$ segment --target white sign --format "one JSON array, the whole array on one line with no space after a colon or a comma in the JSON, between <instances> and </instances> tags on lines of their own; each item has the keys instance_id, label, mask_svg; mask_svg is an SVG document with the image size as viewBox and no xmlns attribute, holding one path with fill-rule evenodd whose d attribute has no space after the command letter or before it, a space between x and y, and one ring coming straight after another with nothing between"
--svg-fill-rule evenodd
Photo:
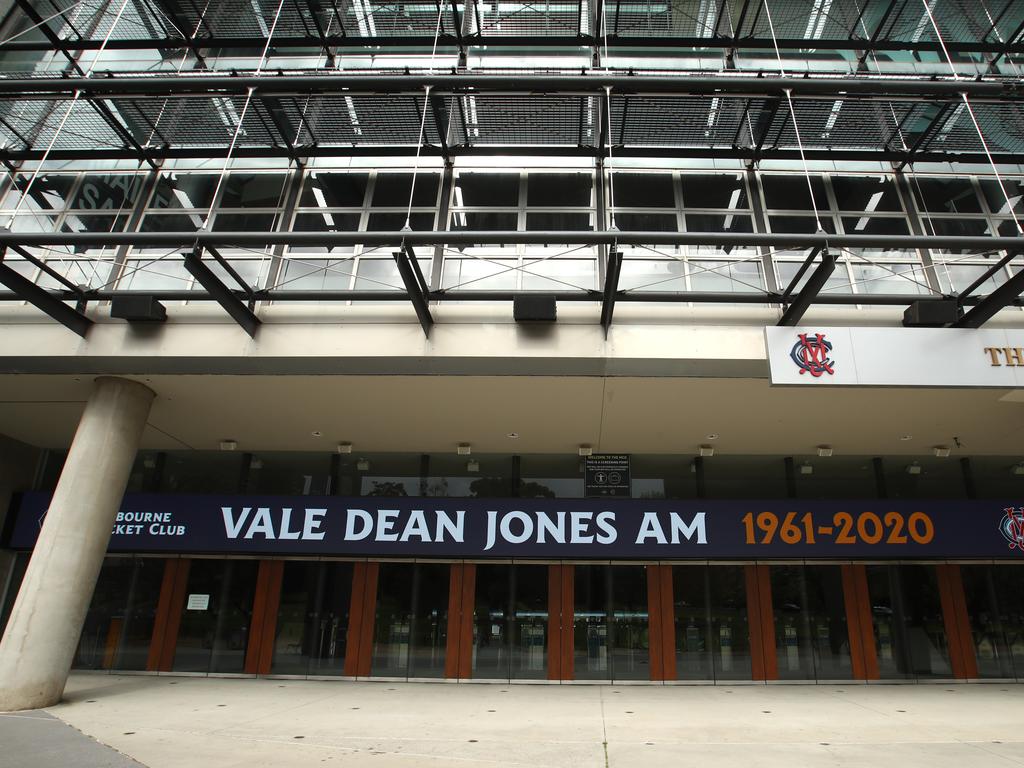
<instances>
[{"instance_id":1,"label":"white sign","mask_svg":"<svg viewBox=\"0 0 1024 768\"><path fill-rule=\"evenodd\" d=\"M816 326L788 327L766 327L766 341L771 383L784 385L843 386L992 387L1006 388L1024 387L1024 329L894 328L820 327Z\"/></svg>"},{"instance_id":2,"label":"white sign","mask_svg":"<svg viewBox=\"0 0 1024 768\"><path fill-rule=\"evenodd\" d=\"M209 606L210 594L197 594L188 594L186 610L206 611Z\"/></svg>"}]
</instances>

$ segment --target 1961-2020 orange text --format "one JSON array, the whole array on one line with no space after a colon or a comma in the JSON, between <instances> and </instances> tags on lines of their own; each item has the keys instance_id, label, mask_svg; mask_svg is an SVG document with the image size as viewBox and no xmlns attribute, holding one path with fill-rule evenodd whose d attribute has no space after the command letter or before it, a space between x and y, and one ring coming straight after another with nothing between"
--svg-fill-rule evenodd
<instances>
[{"instance_id":1,"label":"1961-2020 orange text","mask_svg":"<svg viewBox=\"0 0 1024 768\"><path fill-rule=\"evenodd\" d=\"M863 543L901 545L911 543L922 545L930 543L934 537L934 524L927 513L916 511L906 516L900 512L892 511L881 513L866 511L854 514L843 511L835 512L828 524L821 520L816 520L812 513L787 512L781 517L773 512L765 511L760 513L748 512L742 519L748 544L770 544L777 540L786 544L815 544L819 539L828 540L837 545Z\"/></svg>"}]
</instances>

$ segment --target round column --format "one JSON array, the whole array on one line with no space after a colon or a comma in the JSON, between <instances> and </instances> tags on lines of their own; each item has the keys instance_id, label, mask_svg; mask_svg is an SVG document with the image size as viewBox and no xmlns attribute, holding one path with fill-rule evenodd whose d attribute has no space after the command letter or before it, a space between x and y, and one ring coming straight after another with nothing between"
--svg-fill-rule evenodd
<instances>
[{"instance_id":1,"label":"round column","mask_svg":"<svg viewBox=\"0 0 1024 768\"><path fill-rule=\"evenodd\" d=\"M98 377L79 424L0 645L0 712L43 707L57 703L61 698L87 612L154 395L148 387L128 379Z\"/></svg>"}]
</instances>

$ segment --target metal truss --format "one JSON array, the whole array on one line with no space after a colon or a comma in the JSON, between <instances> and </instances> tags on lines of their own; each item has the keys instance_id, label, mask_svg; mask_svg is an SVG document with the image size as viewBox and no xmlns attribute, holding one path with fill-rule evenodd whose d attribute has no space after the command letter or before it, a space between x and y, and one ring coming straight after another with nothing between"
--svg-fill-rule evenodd
<instances>
[{"instance_id":1,"label":"metal truss","mask_svg":"<svg viewBox=\"0 0 1024 768\"><path fill-rule=\"evenodd\" d=\"M775 304L786 308L778 324L795 325L813 304L903 306L916 302L945 301L955 297L960 310L971 307L957 323L965 327L979 327L1004 307L1021 304L1020 294L1024 291L1024 269L987 296L972 295L973 286L958 297L940 295L820 294L837 261L831 249L885 248L1008 251L1002 265L1024 248L1024 237L976 237L913 235L900 236L700 232L542 231L426 232L330 233L289 231L269 233L203 231L167 233L22 233L0 232L0 248L24 249L39 246L72 246L76 251L98 246L180 247L186 258L185 266L206 291L44 290L0 264L0 280L14 292L0 295L0 300L27 300L82 335L88 330L87 317L60 302L74 299L81 306L90 301L104 301L127 295L146 295L158 300L217 301L250 336L255 336L260 324L252 309L257 301L411 301L426 336L434 324L429 302L510 301L521 291L430 290L414 256L413 246L543 244L606 246L610 249L604 289L546 292L560 301L583 301L601 304L601 326L608 332L616 302ZM812 249L799 272L784 291L760 290L729 292L619 290L618 278L622 263L621 246L665 245L766 246L782 249ZM272 245L333 246L339 245L392 246L406 291L301 291L227 286L200 261L203 250L211 252L241 286L245 285L219 253L217 247L264 247ZM802 289L795 289L818 255L821 260Z\"/></svg>"},{"instance_id":2,"label":"metal truss","mask_svg":"<svg viewBox=\"0 0 1024 768\"><path fill-rule=\"evenodd\" d=\"M755 162L767 158L889 161L901 165L922 161L1018 163L1024 158L1024 87L1017 78L952 79L862 76L614 75L600 74L516 75L481 73L325 74L321 72L298 74L195 73L180 76L121 74L99 77L0 77L0 137L7 139L0 160L10 163L21 161L130 158L152 163L171 158L211 158L401 156L543 155L604 157L612 146L616 157L731 158ZM987 138L987 148L961 107L966 95ZM50 115L66 115L76 130L55 133ZM778 109L783 98L793 98L794 109Z\"/></svg>"},{"instance_id":3,"label":"metal truss","mask_svg":"<svg viewBox=\"0 0 1024 768\"><path fill-rule=\"evenodd\" d=\"M813 5L797 0L771 0L777 16L777 42L772 39L761 0L713 0L699 5L683 0L670 0L656 5L617 0L586 4L581 0L567 0L555 6L539 5L501 13L500 4L482 5L478 0L421 2L368 0L361 4L322 0L286 0L274 40L275 49L320 47L330 56L334 49L425 47L436 39L439 46L463 49L479 46L541 49L643 47L695 49L711 53L763 49L877 52L896 50L940 52L942 43L920 29L921 7L913 0L863 0L857 4L837 2L819 19L812 37L807 31ZM205 8L189 0L134 0L133 7L140 22L107 42L107 49L172 50L183 48L231 51L262 47L271 7L222 0ZM1022 12L1015 0L991 0L985 3L938 0L931 11L948 35L945 48L954 53L1014 54L1022 51L1020 28ZM74 54L99 48L102 42L96 34L83 33L66 16L55 19L63 46ZM16 39L4 47L13 51L47 51L46 42ZM25 2L21 5L27 14L32 6Z\"/></svg>"}]
</instances>

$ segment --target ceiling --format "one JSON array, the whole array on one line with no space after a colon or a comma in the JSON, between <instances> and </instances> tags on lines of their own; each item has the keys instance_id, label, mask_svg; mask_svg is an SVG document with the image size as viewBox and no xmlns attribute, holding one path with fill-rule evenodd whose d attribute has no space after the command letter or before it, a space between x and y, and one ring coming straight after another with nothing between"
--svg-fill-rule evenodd
<instances>
[{"instance_id":1,"label":"ceiling","mask_svg":"<svg viewBox=\"0 0 1024 768\"><path fill-rule=\"evenodd\" d=\"M772 387L764 379L504 376L164 376L137 377L158 392L141 446L150 449L216 449L223 439L237 440L239 450L331 451L339 441L351 442L357 451L454 452L457 442L471 443L474 453L572 453L580 443L589 443L599 452L686 454L707 443L726 454L806 454L823 444L832 446L838 455L923 455L938 445L961 446L967 454L1024 454L1024 405L1017 391L1001 389L839 388ZM69 445L92 384L88 376L8 375L0 377L0 433L33 445L58 449Z\"/></svg>"}]
</instances>

